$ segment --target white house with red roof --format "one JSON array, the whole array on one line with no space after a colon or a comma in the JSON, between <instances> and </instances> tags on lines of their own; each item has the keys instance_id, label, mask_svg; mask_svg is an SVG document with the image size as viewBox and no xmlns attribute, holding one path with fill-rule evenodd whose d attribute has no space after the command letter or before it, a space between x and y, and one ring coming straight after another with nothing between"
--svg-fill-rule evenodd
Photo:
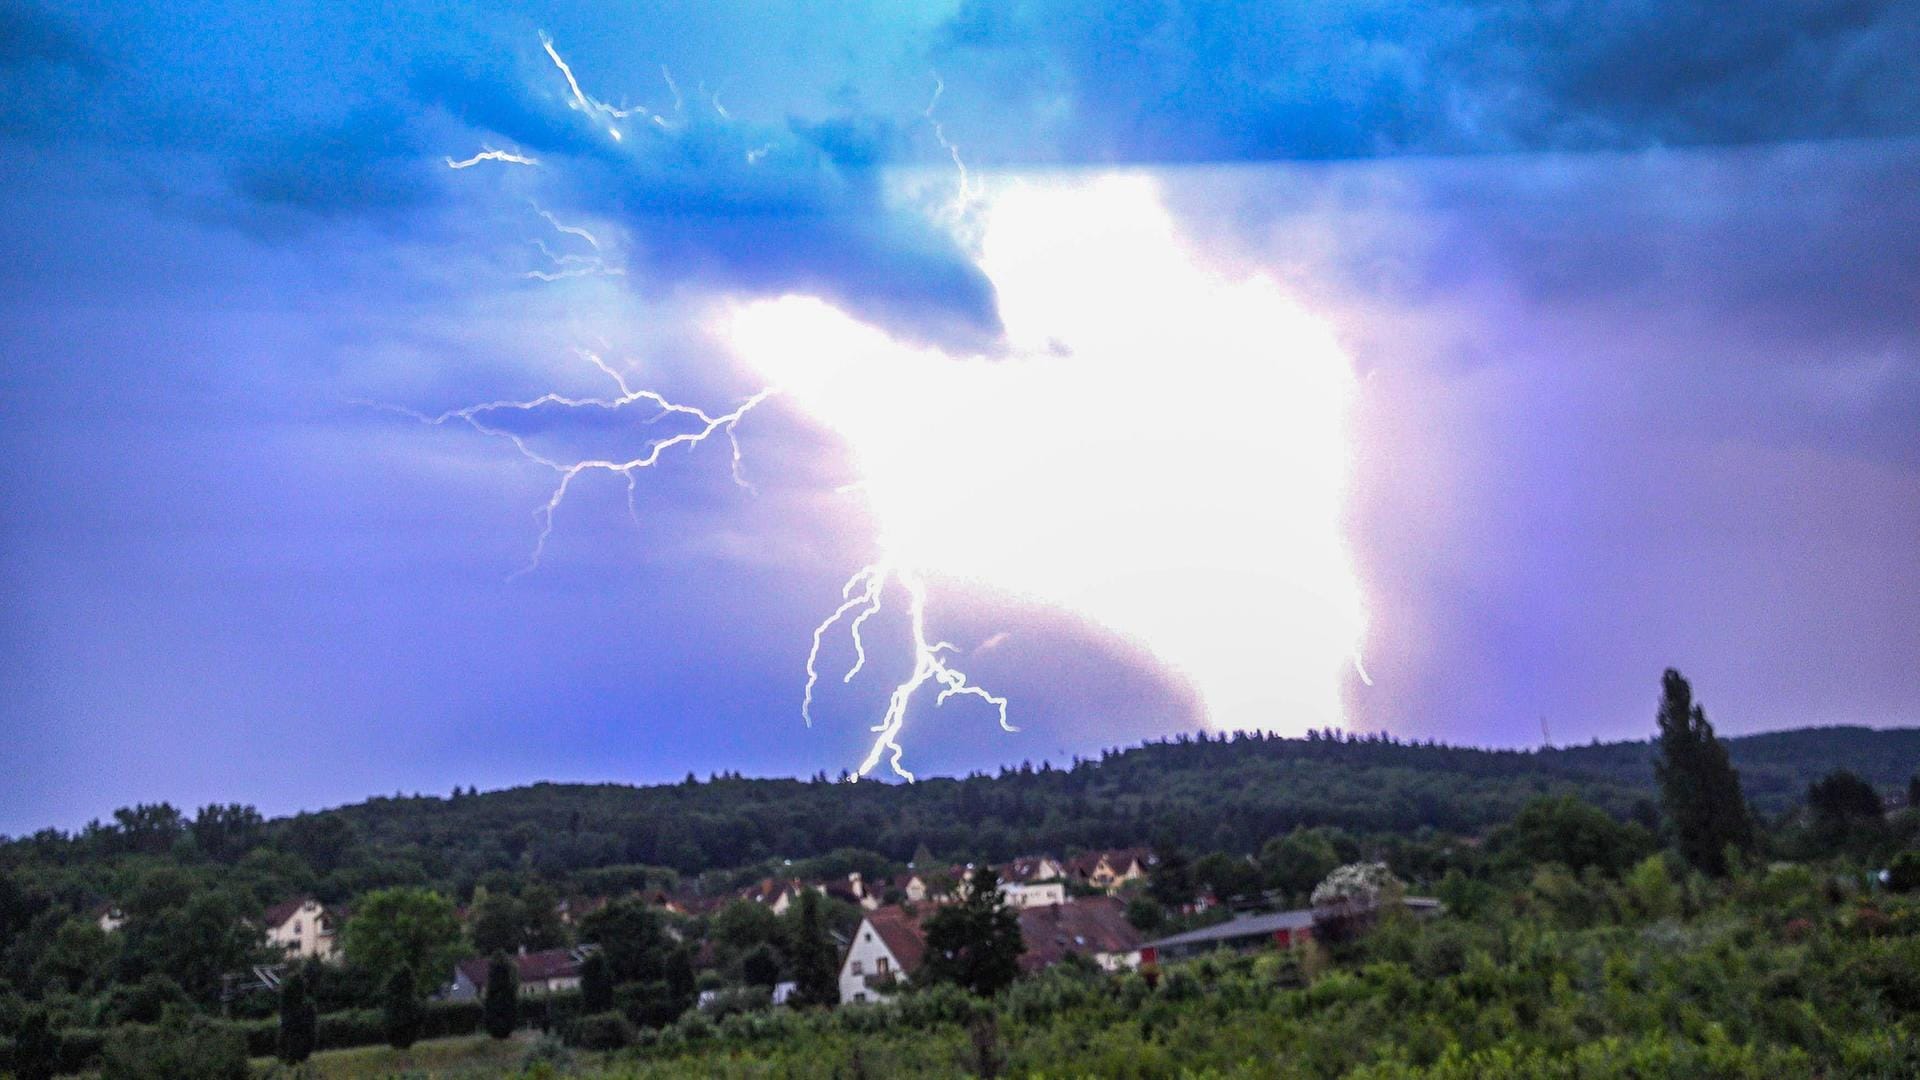
<instances>
[{"instance_id":1,"label":"white house with red roof","mask_svg":"<svg viewBox=\"0 0 1920 1080\"><path fill-rule=\"evenodd\" d=\"M854 934L840 971L840 999L843 1004L880 1001L891 995L899 983L911 978L920 968L925 956L925 945L921 914L896 906L884 906L868 913Z\"/></svg>"},{"instance_id":2,"label":"white house with red roof","mask_svg":"<svg viewBox=\"0 0 1920 1080\"><path fill-rule=\"evenodd\" d=\"M290 958L317 958L323 960L333 960L336 952L334 919L323 905L311 897L299 897L268 908L260 920L268 944L279 948Z\"/></svg>"},{"instance_id":3,"label":"white house with red roof","mask_svg":"<svg viewBox=\"0 0 1920 1080\"><path fill-rule=\"evenodd\" d=\"M577 990L581 983L580 967L592 950L591 946L519 952L509 957L517 970L519 995L528 997ZM490 966L489 957L463 959L456 966L453 983L444 996L449 1000L475 1000L485 992Z\"/></svg>"}]
</instances>

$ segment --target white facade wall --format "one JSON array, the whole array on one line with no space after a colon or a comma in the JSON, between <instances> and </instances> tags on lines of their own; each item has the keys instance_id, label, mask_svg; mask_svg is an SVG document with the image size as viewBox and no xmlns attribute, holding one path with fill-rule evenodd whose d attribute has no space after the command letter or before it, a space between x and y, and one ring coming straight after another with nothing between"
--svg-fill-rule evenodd
<instances>
[{"instance_id":1,"label":"white facade wall","mask_svg":"<svg viewBox=\"0 0 1920 1080\"><path fill-rule=\"evenodd\" d=\"M863 920L855 935L840 972L840 1000L842 1004L881 1000L885 993L868 987L868 977L877 975L884 976L890 973L897 977L904 978L899 961L868 921Z\"/></svg>"},{"instance_id":2,"label":"white facade wall","mask_svg":"<svg viewBox=\"0 0 1920 1080\"><path fill-rule=\"evenodd\" d=\"M308 900L280 925L266 928L266 936L269 944L281 948L288 957L330 959L334 952L334 934L324 924L324 909L317 901Z\"/></svg>"},{"instance_id":3,"label":"white facade wall","mask_svg":"<svg viewBox=\"0 0 1920 1080\"><path fill-rule=\"evenodd\" d=\"M1005 903L1010 907L1017 909L1066 903L1067 899L1064 883L1056 881L1033 884L1019 883L1002 883L999 887Z\"/></svg>"}]
</instances>

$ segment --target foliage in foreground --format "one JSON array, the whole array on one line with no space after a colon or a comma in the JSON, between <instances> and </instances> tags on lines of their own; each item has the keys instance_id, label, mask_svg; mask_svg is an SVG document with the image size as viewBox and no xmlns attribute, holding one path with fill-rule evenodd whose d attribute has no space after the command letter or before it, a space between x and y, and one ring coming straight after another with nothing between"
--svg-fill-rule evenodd
<instances>
[{"instance_id":1,"label":"foliage in foreground","mask_svg":"<svg viewBox=\"0 0 1920 1080\"><path fill-rule=\"evenodd\" d=\"M1029 1075L1036 1076L1350 1077L1356 1080L1447 1080L1486 1077L1894 1077L1920 1074L1920 905L1896 898L1854 896L1796 866L1719 883L1675 876L1657 855L1619 879L1549 867L1499 897L1482 919L1390 920L1362 941L1339 950L1212 956L1164 970L1157 981L1069 967L1018 984L986 1003L948 987L911 994L895 1003L822 1013L748 1011L715 1020L695 1013L586 1075L621 1080L669 1076L776 1077Z\"/></svg>"}]
</instances>

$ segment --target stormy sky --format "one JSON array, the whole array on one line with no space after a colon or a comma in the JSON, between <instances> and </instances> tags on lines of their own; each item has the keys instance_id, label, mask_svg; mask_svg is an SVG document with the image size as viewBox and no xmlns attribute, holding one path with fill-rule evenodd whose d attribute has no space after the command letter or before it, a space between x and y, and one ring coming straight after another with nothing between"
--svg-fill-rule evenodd
<instances>
[{"instance_id":1,"label":"stormy sky","mask_svg":"<svg viewBox=\"0 0 1920 1080\"><path fill-rule=\"evenodd\" d=\"M977 215L951 202L964 174L983 205L1025 183L1071 192L1113 176L1148 185L1192 256L1224 276L1260 274L1330 329L1352 369L1339 529L1365 609L1364 666L1337 683L1345 727L1465 743L1528 745L1645 735L1662 667L1685 670L1720 730L1920 722L1920 88L1920 10L1891 2L1764 3L1733 19L1707 4L1102 3L514 5L459 2L398 12L359 3L0 4L0 596L0 833L71 826L137 800L252 802L275 814L391 792L557 780L836 773L859 761L892 683L836 680L812 728L798 719L808 640L875 543L845 433L795 407L759 409L738 427L744 487L718 444L679 454L635 483L589 476L560 507L537 569L524 574L555 476L483 432L410 420L476 402L609 392L587 349L641 384L706 407L736 405L762 381L713 335L714 307L810 296L912 350L1011 363L1017 298L988 272ZM915 712L907 750L918 773L946 773L1079 754L1195 728L1206 697L1150 639L1015 592L943 580L932 566L934 633L960 645L970 676L1008 698L1018 734L959 704ZM1124 290L1113 307L1163 340L1165 407L1066 415L1056 431L1124 436L1117 458L1179 442L1234 395L1180 346L1213 340L1200 312ZM550 454L632 453L663 432L628 415L538 414L514 430ZM1193 452L1171 460L1213 501L1278 499L1287 478ZM1196 579L1196 611L1253 640L1288 614L1234 607L1229 574ZM1215 526L1162 470L1143 469L1133 514ZM966 483L970 451L1002 434L991 414L951 437L936 483ZM883 673L903 665L892 607L869 638ZM448 168L490 148L531 160ZM1235 402L1237 424L1295 421ZM1294 731L1322 717L1279 714L1257 725ZM1046 532L1045 508L1006 528Z\"/></svg>"}]
</instances>

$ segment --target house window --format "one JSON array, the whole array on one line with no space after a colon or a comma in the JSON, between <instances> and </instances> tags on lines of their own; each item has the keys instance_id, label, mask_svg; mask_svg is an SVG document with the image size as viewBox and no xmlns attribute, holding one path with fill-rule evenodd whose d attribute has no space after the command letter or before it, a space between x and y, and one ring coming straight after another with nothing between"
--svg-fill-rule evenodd
<instances>
[{"instance_id":1,"label":"house window","mask_svg":"<svg viewBox=\"0 0 1920 1080\"><path fill-rule=\"evenodd\" d=\"M302 931L302 925L300 921L296 920L293 924L292 933L295 937L301 935Z\"/></svg>"},{"instance_id":2,"label":"house window","mask_svg":"<svg viewBox=\"0 0 1920 1080\"><path fill-rule=\"evenodd\" d=\"M851 960L851 973L856 976L863 974L863 962L857 959Z\"/></svg>"},{"instance_id":3,"label":"house window","mask_svg":"<svg viewBox=\"0 0 1920 1080\"><path fill-rule=\"evenodd\" d=\"M864 936L864 938L867 942L871 942L873 940L873 936L871 932L867 932Z\"/></svg>"},{"instance_id":4,"label":"house window","mask_svg":"<svg viewBox=\"0 0 1920 1080\"><path fill-rule=\"evenodd\" d=\"M876 961L876 973L883 975L889 973L889 959L885 957L879 957Z\"/></svg>"},{"instance_id":5,"label":"house window","mask_svg":"<svg viewBox=\"0 0 1920 1080\"><path fill-rule=\"evenodd\" d=\"M867 995L863 992L856 992L854 996L854 1002L865 1002L867 999Z\"/></svg>"}]
</instances>

